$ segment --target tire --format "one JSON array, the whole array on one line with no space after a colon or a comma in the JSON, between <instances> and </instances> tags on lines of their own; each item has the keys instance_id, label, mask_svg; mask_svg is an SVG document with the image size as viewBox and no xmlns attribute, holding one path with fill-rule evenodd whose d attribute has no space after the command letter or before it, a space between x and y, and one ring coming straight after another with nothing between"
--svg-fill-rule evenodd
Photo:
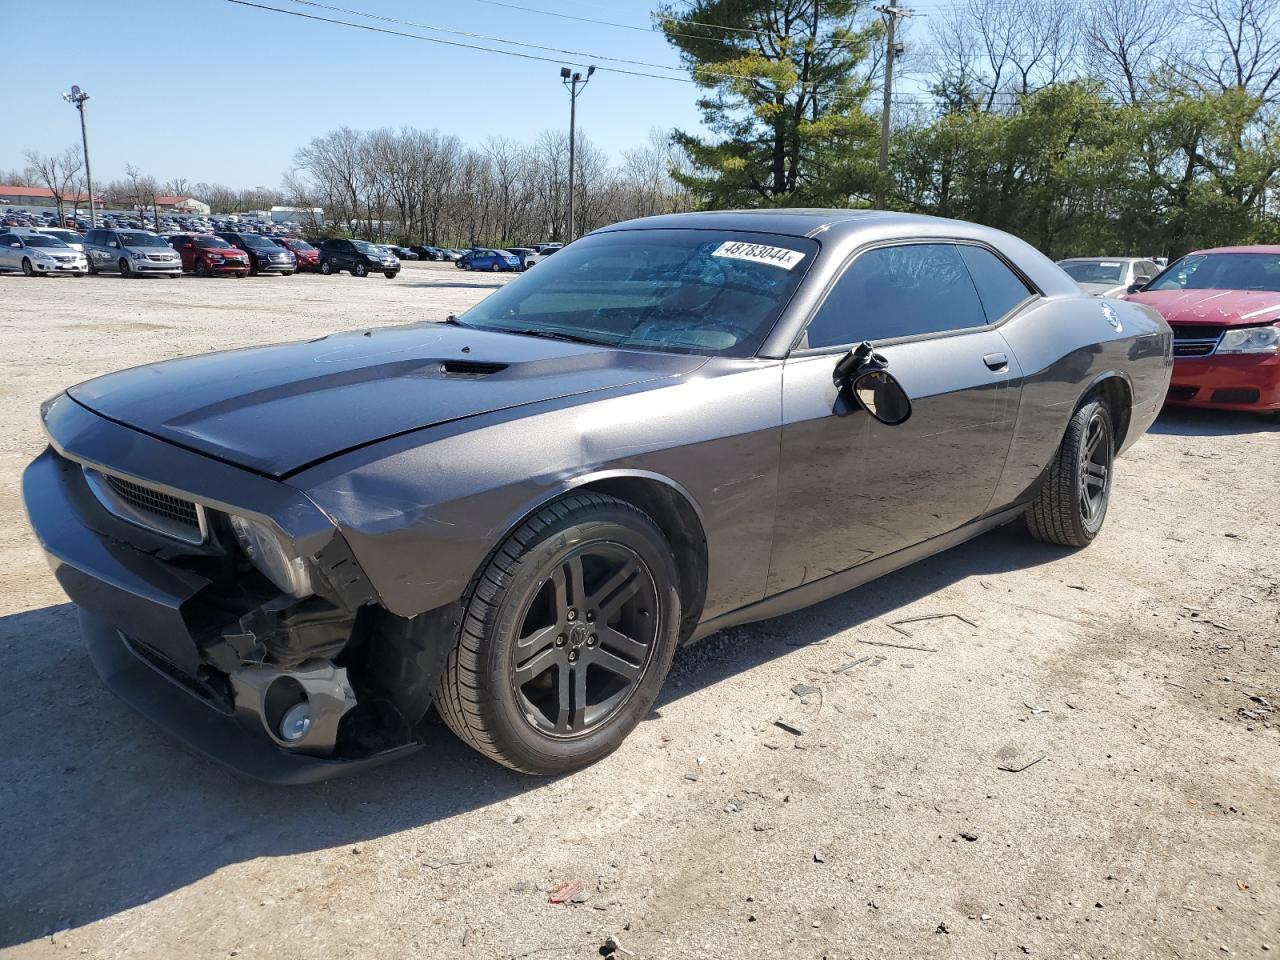
<instances>
[{"instance_id":1,"label":"tire","mask_svg":"<svg viewBox=\"0 0 1280 960\"><path fill-rule=\"evenodd\" d=\"M125 278L129 278L133 276L133 271L127 259L121 258L118 262L118 267L121 277Z\"/></svg>"},{"instance_id":2,"label":"tire","mask_svg":"<svg viewBox=\"0 0 1280 960\"><path fill-rule=\"evenodd\" d=\"M505 540L466 592L459 641L449 654L436 695L437 711L460 739L494 761L526 774L555 775L586 766L614 751L651 708L669 668L678 642L681 608L672 549L652 519L631 504L596 493L570 494L543 507Z\"/></svg>"},{"instance_id":3,"label":"tire","mask_svg":"<svg viewBox=\"0 0 1280 960\"><path fill-rule=\"evenodd\" d=\"M281 275L285 277L289 277L293 275L293 271L284 271Z\"/></svg>"},{"instance_id":4,"label":"tire","mask_svg":"<svg viewBox=\"0 0 1280 960\"><path fill-rule=\"evenodd\" d=\"M367 265L363 263L356 263L351 271L352 275L356 277L363 278L367 276L369 271Z\"/></svg>"},{"instance_id":5,"label":"tire","mask_svg":"<svg viewBox=\"0 0 1280 960\"><path fill-rule=\"evenodd\" d=\"M1102 528L1110 498L1114 464L1114 436L1111 412L1105 401L1099 399L1087 402L1073 414L1064 438L1049 468L1040 490L1025 515L1027 530L1036 539L1063 546L1084 547L1094 540Z\"/></svg>"},{"instance_id":6,"label":"tire","mask_svg":"<svg viewBox=\"0 0 1280 960\"><path fill-rule=\"evenodd\" d=\"M496 262L490 264L489 268L489 272L494 273L499 272L500 266Z\"/></svg>"},{"instance_id":7,"label":"tire","mask_svg":"<svg viewBox=\"0 0 1280 960\"><path fill-rule=\"evenodd\" d=\"M210 272L206 263L202 260L197 259L194 268L194 272L197 277L206 278L210 276Z\"/></svg>"},{"instance_id":8,"label":"tire","mask_svg":"<svg viewBox=\"0 0 1280 960\"><path fill-rule=\"evenodd\" d=\"M319 271L323 276L331 276L333 272L332 266L329 260L324 260L320 262Z\"/></svg>"},{"instance_id":9,"label":"tire","mask_svg":"<svg viewBox=\"0 0 1280 960\"><path fill-rule=\"evenodd\" d=\"M97 269L94 264L92 259L88 259L87 264L87 268L89 276L96 276L98 273Z\"/></svg>"},{"instance_id":10,"label":"tire","mask_svg":"<svg viewBox=\"0 0 1280 960\"><path fill-rule=\"evenodd\" d=\"M28 278L37 276L30 259L24 257L21 267L23 275Z\"/></svg>"},{"instance_id":11,"label":"tire","mask_svg":"<svg viewBox=\"0 0 1280 960\"><path fill-rule=\"evenodd\" d=\"M388 279L394 279L398 275L398 271L389 270L384 272L384 276Z\"/></svg>"}]
</instances>

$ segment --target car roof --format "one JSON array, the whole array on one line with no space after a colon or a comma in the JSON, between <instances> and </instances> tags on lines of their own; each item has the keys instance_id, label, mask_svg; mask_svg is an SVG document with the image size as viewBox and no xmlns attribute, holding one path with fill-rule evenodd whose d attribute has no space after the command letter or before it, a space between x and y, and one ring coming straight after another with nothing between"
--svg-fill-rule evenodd
<instances>
[{"instance_id":1,"label":"car roof","mask_svg":"<svg viewBox=\"0 0 1280 960\"><path fill-rule=\"evenodd\" d=\"M1227 246L1191 251L1195 254L1230 254L1243 253L1273 255L1280 255L1280 245L1243 245L1241 246Z\"/></svg>"},{"instance_id":2,"label":"car roof","mask_svg":"<svg viewBox=\"0 0 1280 960\"><path fill-rule=\"evenodd\" d=\"M817 239L827 251L822 259L842 261L867 244L907 239L925 241L969 241L986 244L1018 266L1045 296L1079 297L1080 290L1076 282L1039 250L1017 237L994 228L963 221L900 212L865 209L827 209L793 208L789 209L719 211L661 215L627 221L597 230L596 234L620 231L658 229L706 229L764 233Z\"/></svg>"}]
</instances>

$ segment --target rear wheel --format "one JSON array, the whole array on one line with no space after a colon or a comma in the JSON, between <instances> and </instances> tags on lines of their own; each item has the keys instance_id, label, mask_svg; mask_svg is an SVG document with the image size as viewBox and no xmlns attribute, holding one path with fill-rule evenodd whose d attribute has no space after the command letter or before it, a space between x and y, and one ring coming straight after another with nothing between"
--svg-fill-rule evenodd
<instances>
[{"instance_id":1,"label":"rear wheel","mask_svg":"<svg viewBox=\"0 0 1280 960\"><path fill-rule=\"evenodd\" d=\"M1028 530L1036 539L1065 546L1082 547L1092 542L1102 528L1109 502L1114 464L1114 435L1110 410L1105 401L1097 400L1084 404L1072 417L1064 438L1038 494L1025 515Z\"/></svg>"},{"instance_id":2,"label":"rear wheel","mask_svg":"<svg viewBox=\"0 0 1280 960\"><path fill-rule=\"evenodd\" d=\"M450 654L435 698L438 710L456 735L491 759L524 773L556 775L591 763L616 749L652 706L668 670L678 641L680 607L675 562L669 545L652 519L629 503L598 494L573 494L547 505L509 536L468 591L459 643Z\"/></svg>"}]
</instances>

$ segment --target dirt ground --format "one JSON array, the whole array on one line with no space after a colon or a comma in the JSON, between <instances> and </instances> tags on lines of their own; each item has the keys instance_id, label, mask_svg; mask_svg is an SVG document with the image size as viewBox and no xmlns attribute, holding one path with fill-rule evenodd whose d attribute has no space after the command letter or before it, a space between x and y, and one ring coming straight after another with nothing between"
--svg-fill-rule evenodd
<instances>
[{"instance_id":1,"label":"dirt ground","mask_svg":"<svg viewBox=\"0 0 1280 960\"><path fill-rule=\"evenodd\" d=\"M1280 430L1243 414L1167 413L1121 463L1106 530L1090 549L1070 553L1001 530L807 611L717 636L680 655L658 708L611 759L561 780L532 780L482 761L440 727L426 752L358 778L287 790L245 781L179 747L104 691L78 639L76 621L29 532L19 497L19 473L41 447L37 406L64 386L108 370L182 354L446 315L505 281L419 264L395 280L305 277L234 280L0 279L0 956L122 958L592 958L615 935L630 958L1184 958L1280 956ZM550 905L547 891L563 880L582 881L580 903Z\"/></svg>"}]
</instances>

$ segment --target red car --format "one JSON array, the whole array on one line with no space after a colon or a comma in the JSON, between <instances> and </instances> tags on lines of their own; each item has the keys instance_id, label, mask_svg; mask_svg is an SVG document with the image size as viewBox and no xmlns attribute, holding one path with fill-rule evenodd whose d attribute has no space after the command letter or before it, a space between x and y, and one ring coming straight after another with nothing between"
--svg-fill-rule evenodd
<instances>
[{"instance_id":1,"label":"red car","mask_svg":"<svg viewBox=\"0 0 1280 960\"><path fill-rule=\"evenodd\" d=\"M294 253L297 263L297 269L319 272L320 266L320 254L318 249L304 240L293 238L272 237L275 243Z\"/></svg>"},{"instance_id":2,"label":"red car","mask_svg":"<svg viewBox=\"0 0 1280 960\"><path fill-rule=\"evenodd\" d=\"M1188 254L1171 265L1147 285L1123 298L1151 306L1163 315L1174 331L1174 368L1166 403L1233 410L1280 413L1280 246L1219 247Z\"/></svg>"},{"instance_id":3,"label":"red car","mask_svg":"<svg viewBox=\"0 0 1280 960\"><path fill-rule=\"evenodd\" d=\"M180 253L183 270L194 272L197 276L230 275L242 278L249 272L250 266L247 254L218 237L209 235L178 234L169 237L169 244Z\"/></svg>"}]
</instances>

